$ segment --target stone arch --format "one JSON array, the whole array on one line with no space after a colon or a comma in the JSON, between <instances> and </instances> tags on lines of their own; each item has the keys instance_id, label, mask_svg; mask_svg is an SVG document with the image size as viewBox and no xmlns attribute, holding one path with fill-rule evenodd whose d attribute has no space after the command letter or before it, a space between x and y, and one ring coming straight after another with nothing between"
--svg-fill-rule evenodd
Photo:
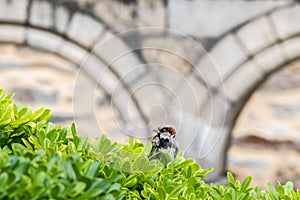
<instances>
[{"instance_id":1,"label":"stone arch","mask_svg":"<svg viewBox=\"0 0 300 200\"><path fill-rule=\"evenodd\" d=\"M210 51L208 56L201 57L196 68L203 73L209 87L215 92L206 102L202 108L203 112L201 116L204 121L212 123L213 130L215 129L220 134L208 133L208 145L217 145L204 160L204 165L217 167L211 178L217 177L221 175L225 172L226 164L226 155L231 135L231 131L234 125L237 116L243 106L256 87L260 85L267 76L294 60L299 59L300 55L300 27L297 23L300 19L300 6L296 4L267 13L247 23L224 36ZM208 62L210 59L214 61L213 65Z\"/></svg>"},{"instance_id":2,"label":"stone arch","mask_svg":"<svg viewBox=\"0 0 300 200\"><path fill-rule=\"evenodd\" d=\"M300 10L299 6L290 5L288 6L265 14L235 29L226 35L210 50L209 55L205 54L199 58L199 62L195 63L191 62L191 71L183 76L189 84L183 85L176 91L177 96L181 99L183 104L179 106L179 110L188 111L184 115L184 122L179 131L182 132L180 139L184 142L183 138L193 140L184 145L189 145L191 151L187 152L189 156L195 157L205 167L212 167L216 168L209 178L216 178L222 174L225 168L226 146L230 137L231 129L239 110L253 90L266 76L286 63L299 57L300 43L300 23ZM132 51L121 38L116 38L113 44L105 44L99 49L92 50L95 44L113 36L112 30L99 19L89 14L79 10L71 11L65 5L55 4L51 1L37 0L12 0L0 2L0 38L2 42L21 44L27 45L57 54L79 66L83 63L82 68L106 91L108 95L112 95L116 85L121 85L114 99L114 104L122 114L124 121L130 121L133 116L137 116L147 123L147 114L143 105L159 103L169 108L173 117L179 113L174 101L167 101L162 91L152 94L152 89L147 89L144 94L134 94L135 85L147 83L158 80L148 68ZM173 86L175 82L182 83L171 75L158 83ZM185 98L196 93L195 99L200 105L195 105ZM137 66L141 67L131 76L125 76ZM98 80L102 71L106 72L102 80ZM194 112L196 106L200 107L201 113ZM190 127L191 121L197 121L194 126ZM172 120L176 124L178 117ZM86 54L90 54L89 58L85 59ZM124 104L124 99L131 101ZM122 56L118 61L113 59ZM187 91L192 88L194 92Z\"/></svg>"},{"instance_id":3,"label":"stone arch","mask_svg":"<svg viewBox=\"0 0 300 200\"><path fill-rule=\"evenodd\" d=\"M122 80L119 78L130 70L136 65L143 65L136 55L130 54L124 56L116 62L112 63L112 59L122 53L130 50L122 39L115 37L113 46L105 45L106 51L92 51L95 45L113 36L113 33L107 25L103 24L101 20L81 10L71 10L63 4L55 4L51 1L37 0L14 0L12 1L0 1L0 42L5 43L12 43L20 45L25 45L56 54L70 61L79 66L81 65L81 69L103 88L107 95L111 95L114 85L119 84L123 91L118 93L119 97L115 98L114 104L121 113L124 120L128 120L127 110L129 109L135 112L139 117L143 116L136 100L131 96L126 86L130 81L135 81L130 79ZM124 98L128 100L134 99L135 101L128 103L125 110L122 100ZM134 74L141 77L145 70L144 68ZM99 80L99 74L105 70L104 78ZM117 49L120 51L113 51Z\"/></svg>"},{"instance_id":4,"label":"stone arch","mask_svg":"<svg viewBox=\"0 0 300 200\"><path fill-rule=\"evenodd\" d=\"M199 106L201 105L209 92L204 84L190 71L182 76L189 83L184 85L179 82L183 79L177 79L175 75L169 74L160 80L156 76L157 73L164 75L163 69L149 70L151 63L143 63L133 51L140 48L140 46L129 47L121 38L115 37L111 29L99 19L92 15L80 10L71 10L65 5L44 0L13 0L0 2L0 42L31 46L32 47L56 54L70 61L79 66L81 70L88 74L109 96L114 96L113 102L125 122L131 121L133 116L139 119L145 124L148 124L149 108L147 107L157 104L165 106L174 110L172 107L176 106L175 100L165 101L167 99L163 91L155 89L155 99L153 97L151 88L143 89L143 93L135 93L136 88L143 84L156 83L172 88L175 83L181 86L179 90L175 92L184 104L182 108L192 112L195 110L192 106L198 106L183 99L196 92L186 91L191 88L197 91L200 96L195 96L195 102L200 102ZM197 122L196 125L197 131L190 132L185 130L186 135L181 134L181 138L188 137L194 138L200 129ZM149 132L143 128L140 133L132 136L145 138L149 138ZM146 34L161 34L165 30L148 29ZM169 51L162 46L149 44L146 48L159 48L164 51ZM185 59L183 54L173 49L172 53L180 58ZM171 122L182 123L176 116ZM198 121L199 112L193 113L193 119L196 115ZM181 110L181 105L176 110L175 115ZM198 48L202 52L203 48L196 45L194 49ZM184 146L190 145L193 141L188 141ZM197 63L190 62L191 67ZM115 40L108 40L113 37ZM169 73L166 69L164 73ZM137 31L142 32L146 29ZM96 45L101 44L99 48ZM139 69L135 70L138 65ZM191 130L190 126L187 130ZM180 73L174 70L175 73Z\"/></svg>"}]
</instances>

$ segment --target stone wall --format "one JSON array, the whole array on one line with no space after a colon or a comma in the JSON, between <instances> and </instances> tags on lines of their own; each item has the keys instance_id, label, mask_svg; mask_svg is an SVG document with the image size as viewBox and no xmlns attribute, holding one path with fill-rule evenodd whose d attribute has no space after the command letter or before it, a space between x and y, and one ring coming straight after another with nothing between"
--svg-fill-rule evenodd
<instances>
[{"instance_id":1,"label":"stone wall","mask_svg":"<svg viewBox=\"0 0 300 200\"><path fill-rule=\"evenodd\" d=\"M232 145L229 152L228 163L229 169L235 173L240 178L244 178L252 174L254 180L253 184L257 184L265 188L265 182L271 182L275 185L278 181L283 184L289 180L294 182L296 187L299 188L300 184L299 180L300 176L299 163L300 151L300 128L299 124L300 110L300 103L299 88L300 78L299 74L300 70L300 65L299 61L295 61L286 66L281 70L271 75L252 95L240 114L233 130L233 138Z\"/></svg>"},{"instance_id":2,"label":"stone wall","mask_svg":"<svg viewBox=\"0 0 300 200\"><path fill-rule=\"evenodd\" d=\"M299 19L300 7L293 0L263 1L189 1L185 0L171 1L148 0L130 1L103 0L99 1L93 0L78 1L72 0L12 0L8 1L0 1L0 43L13 44L18 48L25 46L32 48L39 59L44 57L35 52L41 51L54 55L71 64L77 71L70 74L69 80L75 79L72 85L74 89L72 99L74 118L81 133L90 133L95 137L107 129L109 134L120 141L127 136L137 137L146 142L151 138L151 129L159 125L167 123L173 124L177 128L180 147L205 167L215 167L214 171L209 178L216 180L222 176L226 168L226 154L232 128L235 123L235 119L251 93L269 74L295 59L299 58L299 38L300 32ZM20 94L35 94L40 98L48 94L23 89ZM53 101L59 99L63 91L49 94ZM57 77L58 84L63 84L62 74L53 74L48 76ZM98 118L98 112L104 113Z\"/></svg>"}]
</instances>

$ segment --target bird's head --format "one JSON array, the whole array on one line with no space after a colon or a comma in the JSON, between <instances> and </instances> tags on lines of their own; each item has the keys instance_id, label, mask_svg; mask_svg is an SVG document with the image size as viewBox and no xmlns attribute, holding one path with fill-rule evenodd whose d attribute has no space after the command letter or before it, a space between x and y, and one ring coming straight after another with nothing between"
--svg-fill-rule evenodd
<instances>
[{"instance_id":1,"label":"bird's head","mask_svg":"<svg viewBox=\"0 0 300 200\"><path fill-rule=\"evenodd\" d=\"M176 131L174 127L170 126L161 126L156 129L152 131L157 134L155 135L152 141L154 147L155 146L159 146L163 147L167 145L168 145L169 142L173 142L175 138L176 134Z\"/></svg>"},{"instance_id":2,"label":"bird's head","mask_svg":"<svg viewBox=\"0 0 300 200\"><path fill-rule=\"evenodd\" d=\"M157 134L167 133L168 134L174 137L176 136L176 131L174 127L169 125L164 125L166 126L161 126L157 128L159 129L154 129L153 132Z\"/></svg>"}]
</instances>

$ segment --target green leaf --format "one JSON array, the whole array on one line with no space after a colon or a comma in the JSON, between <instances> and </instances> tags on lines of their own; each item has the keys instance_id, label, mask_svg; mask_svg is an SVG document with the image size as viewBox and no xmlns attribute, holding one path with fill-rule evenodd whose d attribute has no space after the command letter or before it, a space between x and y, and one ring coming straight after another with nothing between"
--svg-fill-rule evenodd
<instances>
[{"instance_id":1,"label":"green leaf","mask_svg":"<svg viewBox=\"0 0 300 200\"><path fill-rule=\"evenodd\" d=\"M74 180L78 180L77 179L76 173L73 167L72 162L73 161L69 160L67 162L67 170L66 168L68 176L72 179Z\"/></svg>"},{"instance_id":2,"label":"green leaf","mask_svg":"<svg viewBox=\"0 0 300 200\"><path fill-rule=\"evenodd\" d=\"M3 89L0 89L0 100L2 100L4 98L5 92Z\"/></svg>"},{"instance_id":3,"label":"green leaf","mask_svg":"<svg viewBox=\"0 0 300 200\"><path fill-rule=\"evenodd\" d=\"M147 155L149 155L152 149L152 143L150 142L148 142L144 148L144 153Z\"/></svg>"},{"instance_id":4,"label":"green leaf","mask_svg":"<svg viewBox=\"0 0 300 200\"><path fill-rule=\"evenodd\" d=\"M229 172L227 172L227 174L228 182L233 184L234 186L234 179L233 175Z\"/></svg>"},{"instance_id":5,"label":"green leaf","mask_svg":"<svg viewBox=\"0 0 300 200\"><path fill-rule=\"evenodd\" d=\"M248 188L252 181L252 176L250 176L246 178L243 182L241 188L241 192L245 192Z\"/></svg>"},{"instance_id":6,"label":"green leaf","mask_svg":"<svg viewBox=\"0 0 300 200\"><path fill-rule=\"evenodd\" d=\"M33 184L36 186L44 186L44 184L46 177L46 173L42 171L38 172L34 177L33 175Z\"/></svg>"},{"instance_id":7,"label":"green leaf","mask_svg":"<svg viewBox=\"0 0 300 200\"><path fill-rule=\"evenodd\" d=\"M176 165L176 168L181 169L179 168L183 168L187 166L191 165L196 161L193 159L189 159L185 160L182 162Z\"/></svg>"},{"instance_id":8,"label":"green leaf","mask_svg":"<svg viewBox=\"0 0 300 200\"><path fill-rule=\"evenodd\" d=\"M96 161L97 162L92 163L89 168L87 172L86 177L90 178L91 179L95 177L99 169L100 165L100 163Z\"/></svg>"},{"instance_id":9,"label":"green leaf","mask_svg":"<svg viewBox=\"0 0 300 200\"><path fill-rule=\"evenodd\" d=\"M107 192L107 193L111 193L112 191L116 191L120 190L121 186L122 185L118 183L114 183L109 189Z\"/></svg>"},{"instance_id":10,"label":"green leaf","mask_svg":"<svg viewBox=\"0 0 300 200\"><path fill-rule=\"evenodd\" d=\"M157 191L159 195L159 199L164 200L166 199L166 192L164 188L160 186L157 188Z\"/></svg>"},{"instance_id":11,"label":"green leaf","mask_svg":"<svg viewBox=\"0 0 300 200\"><path fill-rule=\"evenodd\" d=\"M71 132L74 138L75 137L76 137L77 134L75 125L76 124L72 123L71 128Z\"/></svg>"},{"instance_id":12,"label":"green leaf","mask_svg":"<svg viewBox=\"0 0 300 200\"><path fill-rule=\"evenodd\" d=\"M267 187L268 187L272 195L276 200L280 200L280 199L277 192L275 188L271 183L267 183Z\"/></svg>"},{"instance_id":13,"label":"green leaf","mask_svg":"<svg viewBox=\"0 0 300 200\"><path fill-rule=\"evenodd\" d=\"M9 100L14 96L14 93L12 93L8 95L4 98L6 99ZM1 99L1 98L0 97L0 99Z\"/></svg>"},{"instance_id":14,"label":"green leaf","mask_svg":"<svg viewBox=\"0 0 300 200\"><path fill-rule=\"evenodd\" d=\"M6 172L2 172L0 175L0 192L4 192L6 187L8 184L7 185L8 181L8 177L9 178L7 173Z\"/></svg>"},{"instance_id":15,"label":"green leaf","mask_svg":"<svg viewBox=\"0 0 300 200\"><path fill-rule=\"evenodd\" d=\"M70 194L72 197L75 197L82 193L83 193L84 189L86 188L86 184L83 182L75 182L75 186L73 186L73 188Z\"/></svg>"},{"instance_id":16,"label":"green leaf","mask_svg":"<svg viewBox=\"0 0 300 200\"><path fill-rule=\"evenodd\" d=\"M128 179L126 179L126 183L124 185L125 187L130 188L136 185L138 181L138 180L134 175L132 178Z\"/></svg>"},{"instance_id":17,"label":"green leaf","mask_svg":"<svg viewBox=\"0 0 300 200\"><path fill-rule=\"evenodd\" d=\"M171 191L170 196L171 197L176 197L182 193L186 188L181 186L182 185L180 185L176 187Z\"/></svg>"},{"instance_id":18,"label":"green leaf","mask_svg":"<svg viewBox=\"0 0 300 200\"><path fill-rule=\"evenodd\" d=\"M122 167L122 171L125 172L131 172L131 165L130 161L126 160L123 164Z\"/></svg>"},{"instance_id":19,"label":"green leaf","mask_svg":"<svg viewBox=\"0 0 300 200\"><path fill-rule=\"evenodd\" d=\"M21 139L22 141L28 149L33 150L32 146L31 145L26 139L22 138Z\"/></svg>"}]
</instances>

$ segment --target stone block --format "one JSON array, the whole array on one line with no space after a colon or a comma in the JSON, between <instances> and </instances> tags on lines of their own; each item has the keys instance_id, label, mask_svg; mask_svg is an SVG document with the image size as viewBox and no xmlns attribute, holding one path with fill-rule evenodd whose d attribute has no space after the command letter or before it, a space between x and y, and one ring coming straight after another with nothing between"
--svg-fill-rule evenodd
<instances>
[{"instance_id":1,"label":"stone block","mask_svg":"<svg viewBox=\"0 0 300 200\"><path fill-rule=\"evenodd\" d=\"M157 63L147 63L149 64L144 64L143 67L147 69L147 73L145 74L151 73L153 77L153 83L155 83L160 86L161 86L161 90L167 94L165 95L176 95L176 94L178 90L186 80L185 76L184 76L177 71L172 68L172 66L169 66ZM142 76L141 79L143 78Z\"/></svg>"},{"instance_id":2,"label":"stone block","mask_svg":"<svg viewBox=\"0 0 300 200\"><path fill-rule=\"evenodd\" d=\"M273 43L275 43L276 40L276 36L275 36L268 20L271 20L266 17L262 17L248 24L240 29L237 33L237 35L241 40L247 49L251 54L254 54Z\"/></svg>"},{"instance_id":3,"label":"stone block","mask_svg":"<svg viewBox=\"0 0 300 200\"><path fill-rule=\"evenodd\" d=\"M116 106L118 110L121 115L121 118L127 123L132 125L134 129L131 133L128 129L127 134L133 136L138 136L139 132L135 131L140 127L146 125L142 118L140 113L135 104L132 98L132 94L127 91L123 86L122 83L119 82L111 92L112 92L111 97L112 103ZM140 133L142 133L141 130Z\"/></svg>"},{"instance_id":4,"label":"stone block","mask_svg":"<svg viewBox=\"0 0 300 200\"><path fill-rule=\"evenodd\" d=\"M141 27L165 27L166 22L165 21L166 10L164 6L164 2L163 1L149 0L139 0L141 1L137 1L138 22L138 26Z\"/></svg>"},{"instance_id":5,"label":"stone block","mask_svg":"<svg viewBox=\"0 0 300 200\"><path fill-rule=\"evenodd\" d=\"M219 37L236 27L258 16L273 10L273 9L292 3L294 0L282 0L274 1L270 0L258 1L230 1L222 0L224 1L204 0L192 1L184 0L168 1L168 19L170 28L192 36L201 38L206 37Z\"/></svg>"},{"instance_id":6,"label":"stone block","mask_svg":"<svg viewBox=\"0 0 300 200\"><path fill-rule=\"evenodd\" d=\"M300 18L300 6L298 5L296 5L296 6L284 8L276 11L273 13L272 13L271 17L278 34L281 39L285 39L300 32L300 22L299 24Z\"/></svg>"},{"instance_id":7,"label":"stone block","mask_svg":"<svg viewBox=\"0 0 300 200\"><path fill-rule=\"evenodd\" d=\"M30 0L14 0L6 1L8 0L3 0L1 1L0 2L0 19L1 21L16 22L25 22L27 17L27 8L29 1Z\"/></svg>"},{"instance_id":8,"label":"stone block","mask_svg":"<svg viewBox=\"0 0 300 200\"><path fill-rule=\"evenodd\" d=\"M173 100L174 103L178 102L179 108L181 111L186 112L192 114L196 116L200 116L201 110L202 107L206 100L209 98L210 92L207 87L202 84L194 75L189 75L189 76L182 80L180 85L177 85L178 90L174 92L175 97Z\"/></svg>"},{"instance_id":9,"label":"stone block","mask_svg":"<svg viewBox=\"0 0 300 200\"><path fill-rule=\"evenodd\" d=\"M248 62L241 66L232 74L228 78L225 82L224 85L224 91L227 97L232 101L237 102L251 92L253 87L255 87L258 82L263 78L263 71L254 63L250 61L248 61Z\"/></svg>"},{"instance_id":10,"label":"stone block","mask_svg":"<svg viewBox=\"0 0 300 200\"><path fill-rule=\"evenodd\" d=\"M104 28L102 24L91 17L85 14L79 13L78 12L73 15L69 27L67 31L67 36L81 44L85 46L85 47L89 47L93 45L96 41L102 34L104 30Z\"/></svg>"},{"instance_id":11,"label":"stone block","mask_svg":"<svg viewBox=\"0 0 300 200\"><path fill-rule=\"evenodd\" d=\"M27 31L27 39L26 37L28 44L29 44L37 48L52 52L57 52L61 46L62 42L63 42L63 38L62 38L57 35L53 34L49 32L39 30L30 28L28 28Z\"/></svg>"},{"instance_id":12,"label":"stone block","mask_svg":"<svg viewBox=\"0 0 300 200\"><path fill-rule=\"evenodd\" d=\"M140 44L141 52L146 61L152 63L159 63L168 66L183 75L187 75L191 70L191 68L195 66L198 61L200 56L206 53L200 42L196 41L191 38L174 31L170 30L150 28L146 28L142 30L139 30L140 36Z\"/></svg>"},{"instance_id":13,"label":"stone block","mask_svg":"<svg viewBox=\"0 0 300 200\"><path fill-rule=\"evenodd\" d=\"M292 38L283 42L282 45L282 50L284 51L284 55L285 55L290 59L295 59L299 57L300 55L300 37L295 37L297 38Z\"/></svg>"},{"instance_id":14,"label":"stone block","mask_svg":"<svg viewBox=\"0 0 300 200\"><path fill-rule=\"evenodd\" d=\"M33 1L31 5L30 13L30 17L29 20L32 25L37 26L43 27L45 28L49 28L53 26L53 7L49 1Z\"/></svg>"},{"instance_id":15,"label":"stone block","mask_svg":"<svg viewBox=\"0 0 300 200\"><path fill-rule=\"evenodd\" d=\"M60 6L55 9L55 25L56 31L57 29L60 33L64 33L66 31L68 23L69 23L70 15L69 11L64 7L62 6Z\"/></svg>"},{"instance_id":16,"label":"stone block","mask_svg":"<svg viewBox=\"0 0 300 200\"><path fill-rule=\"evenodd\" d=\"M1 25L0 28L0 41L3 42L10 42L17 43L19 44L24 42L25 38L25 27L20 26L8 25Z\"/></svg>"},{"instance_id":17,"label":"stone block","mask_svg":"<svg viewBox=\"0 0 300 200\"><path fill-rule=\"evenodd\" d=\"M136 3L130 4L123 4L123 3L119 1L106 0L103 0L99 1L94 1L93 10L94 10L94 14L106 23L110 25L111 28L117 32L122 32L127 31L130 29L136 28L138 15L137 17L137 7Z\"/></svg>"},{"instance_id":18,"label":"stone block","mask_svg":"<svg viewBox=\"0 0 300 200\"><path fill-rule=\"evenodd\" d=\"M81 65L84 59L88 54L88 52L75 44L67 41L64 41L60 48L59 48L58 52L61 56L66 58L72 62L78 65Z\"/></svg>"},{"instance_id":19,"label":"stone block","mask_svg":"<svg viewBox=\"0 0 300 200\"><path fill-rule=\"evenodd\" d=\"M196 67L197 72L200 77L206 82L209 87L215 88L219 86L228 75L244 61L245 61L247 57L237 42L233 35L228 35L219 42L208 54L201 58Z\"/></svg>"},{"instance_id":20,"label":"stone block","mask_svg":"<svg viewBox=\"0 0 300 200\"><path fill-rule=\"evenodd\" d=\"M111 67L116 71L121 78L123 82L129 84L138 79L141 75L145 73L146 70L141 61L137 58L137 54L128 46L117 36L119 35L114 35L108 31L100 41L94 46L93 51L97 55L103 59Z\"/></svg>"},{"instance_id":21,"label":"stone block","mask_svg":"<svg viewBox=\"0 0 300 200\"><path fill-rule=\"evenodd\" d=\"M171 94L169 90L160 84L160 82L157 78L157 77L153 71L149 71L146 76L141 77L139 80L130 85L129 84L130 89L130 93L136 98L140 105L141 109L145 116L151 117L151 112L155 110L152 110L157 108L158 112L156 112L157 114L165 117L166 105L166 103L169 103L169 98Z\"/></svg>"},{"instance_id":22,"label":"stone block","mask_svg":"<svg viewBox=\"0 0 300 200\"><path fill-rule=\"evenodd\" d=\"M256 62L265 73L268 73L276 69L276 68L281 66L285 61L283 49L280 48L280 46L276 45L269 48L267 49L262 52L254 57L253 61Z\"/></svg>"},{"instance_id":23,"label":"stone block","mask_svg":"<svg viewBox=\"0 0 300 200\"><path fill-rule=\"evenodd\" d=\"M219 126L223 126L223 125L228 123L233 117L232 115L235 113L230 112L231 107L229 100L222 97L218 94L211 94L213 95L209 96L207 100L203 106L202 106L200 115L202 119L209 123L213 125Z\"/></svg>"},{"instance_id":24,"label":"stone block","mask_svg":"<svg viewBox=\"0 0 300 200\"><path fill-rule=\"evenodd\" d=\"M87 74L97 83L98 83L100 87L104 89L107 94L112 95L112 93L117 85L121 83L118 79L102 61L95 56L94 55L90 55L85 58L85 59L80 66L80 70L84 71Z\"/></svg>"},{"instance_id":25,"label":"stone block","mask_svg":"<svg viewBox=\"0 0 300 200\"><path fill-rule=\"evenodd\" d=\"M226 159L226 153L227 149L226 149L229 137L230 131L230 129L226 126L213 126L210 124L203 123L202 127L200 141L200 143L198 147L198 155L199 153L198 160L199 164L205 169L210 167L214 168L213 172L209 174L206 178L209 180L215 179L224 173L225 169L225 168L224 164Z\"/></svg>"}]
</instances>

